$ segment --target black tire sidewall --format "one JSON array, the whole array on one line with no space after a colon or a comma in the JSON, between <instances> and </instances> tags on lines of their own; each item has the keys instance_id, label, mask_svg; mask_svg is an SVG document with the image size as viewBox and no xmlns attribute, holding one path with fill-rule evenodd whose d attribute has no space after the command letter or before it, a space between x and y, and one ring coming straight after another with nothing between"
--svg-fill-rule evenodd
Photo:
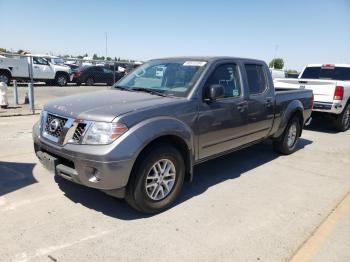
<instances>
[{"instance_id":1,"label":"black tire sidewall","mask_svg":"<svg viewBox=\"0 0 350 262\"><path fill-rule=\"evenodd\" d=\"M58 74L56 77L55 81L58 86L66 86L68 82L68 77L66 75L62 74ZM65 80L65 84L61 85L58 81L59 77L64 77L66 81Z\"/></svg>"},{"instance_id":2,"label":"black tire sidewall","mask_svg":"<svg viewBox=\"0 0 350 262\"><path fill-rule=\"evenodd\" d=\"M131 195L138 209L146 213L155 213L160 212L165 209L169 207L175 200L181 191L184 180L185 172L185 167L183 158L178 150L173 147L169 146L160 146L159 148L155 148L146 155L139 163L132 175L133 177L133 181L131 181ZM168 159L173 162L176 170L176 179L173 188L170 193L165 199L157 201L153 200L149 198L146 192L145 185L147 175L150 169L153 165L156 162L161 159Z\"/></svg>"},{"instance_id":3,"label":"black tire sidewall","mask_svg":"<svg viewBox=\"0 0 350 262\"><path fill-rule=\"evenodd\" d=\"M88 86L90 86L94 85L95 81L94 81L93 77L89 77L86 79L86 83L84 83Z\"/></svg>"},{"instance_id":4,"label":"black tire sidewall","mask_svg":"<svg viewBox=\"0 0 350 262\"><path fill-rule=\"evenodd\" d=\"M345 123L344 120L344 119L346 112L350 110L350 103L347 103L346 107L345 105L345 108L340 116L339 115L338 123L337 123L339 131L345 131L349 129L350 125L350 124Z\"/></svg>"},{"instance_id":5,"label":"black tire sidewall","mask_svg":"<svg viewBox=\"0 0 350 262\"><path fill-rule=\"evenodd\" d=\"M9 86L11 81L11 78L8 73L0 73L1 77L2 75L5 76L7 78L7 82L4 83L8 86Z\"/></svg>"},{"instance_id":6,"label":"black tire sidewall","mask_svg":"<svg viewBox=\"0 0 350 262\"><path fill-rule=\"evenodd\" d=\"M293 117L289 123L285 131L283 139L283 150L287 153L289 154L295 151L297 145L299 140L299 136L301 129L300 123L298 118L297 117ZM295 124L297 129L297 133L296 138L292 146L290 148L288 145L288 135L290 128L293 124Z\"/></svg>"}]
</instances>

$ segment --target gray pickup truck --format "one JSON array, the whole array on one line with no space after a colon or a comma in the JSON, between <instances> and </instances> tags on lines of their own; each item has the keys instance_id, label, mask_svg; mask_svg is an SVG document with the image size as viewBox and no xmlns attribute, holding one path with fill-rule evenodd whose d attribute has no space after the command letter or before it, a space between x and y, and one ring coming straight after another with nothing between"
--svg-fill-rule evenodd
<instances>
[{"instance_id":1,"label":"gray pickup truck","mask_svg":"<svg viewBox=\"0 0 350 262\"><path fill-rule=\"evenodd\" d=\"M124 198L135 209L145 213L156 213L168 208L180 193L184 180L192 180L194 165L213 158L271 138L274 148L282 154L291 154L295 149L303 127L310 118L313 104L313 95L311 90L275 90L269 70L265 62L251 59L224 57L181 57L150 60L123 78L109 90L94 92L57 99L45 105L39 121L33 127L34 148L38 157L45 167L61 177L86 186L99 189L118 198Z\"/></svg>"}]
</instances>

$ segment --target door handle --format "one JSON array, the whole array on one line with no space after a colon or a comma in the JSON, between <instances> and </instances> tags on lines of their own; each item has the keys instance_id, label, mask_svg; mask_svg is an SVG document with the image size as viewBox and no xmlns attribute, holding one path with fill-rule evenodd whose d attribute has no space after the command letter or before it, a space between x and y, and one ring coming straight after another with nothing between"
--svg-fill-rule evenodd
<instances>
[{"instance_id":1,"label":"door handle","mask_svg":"<svg viewBox=\"0 0 350 262\"><path fill-rule=\"evenodd\" d=\"M244 112L248 105L248 104L245 100L244 102L238 103L237 106L237 110L241 112Z\"/></svg>"},{"instance_id":2,"label":"door handle","mask_svg":"<svg viewBox=\"0 0 350 262\"><path fill-rule=\"evenodd\" d=\"M39 67L38 66L34 66L34 68L38 69Z\"/></svg>"},{"instance_id":3,"label":"door handle","mask_svg":"<svg viewBox=\"0 0 350 262\"><path fill-rule=\"evenodd\" d=\"M265 103L266 108L267 107L271 107L272 105L272 100L273 102L272 98L267 98L266 102Z\"/></svg>"}]
</instances>

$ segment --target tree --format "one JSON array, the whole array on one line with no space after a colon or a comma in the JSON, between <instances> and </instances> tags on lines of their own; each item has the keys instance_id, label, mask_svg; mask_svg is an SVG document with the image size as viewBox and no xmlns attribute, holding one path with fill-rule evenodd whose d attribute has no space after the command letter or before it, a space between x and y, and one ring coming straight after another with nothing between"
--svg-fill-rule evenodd
<instances>
[{"instance_id":1,"label":"tree","mask_svg":"<svg viewBox=\"0 0 350 262\"><path fill-rule=\"evenodd\" d=\"M278 69L283 69L284 65L284 62L282 58L277 58L273 59L269 64L270 69L271 68Z\"/></svg>"},{"instance_id":2,"label":"tree","mask_svg":"<svg viewBox=\"0 0 350 262\"><path fill-rule=\"evenodd\" d=\"M111 61L113 59L111 57L107 57L106 59L107 61Z\"/></svg>"},{"instance_id":3,"label":"tree","mask_svg":"<svg viewBox=\"0 0 350 262\"><path fill-rule=\"evenodd\" d=\"M2 52L6 53L6 49L4 48L0 48L0 52Z\"/></svg>"},{"instance_id":4,"label":"tree","mask_svg":"<svg viewBox=\"0 0 350 262\"><path fill-rule=\"evenodd\" d=\"M290 69L286 71L288 72L286 73L291 74L298 74L298 71L296 70Z\"/></svg>"},{"instance_id":5,"label":"tree","mask_svg":"<svg viewBox=\"0 0 350 262\"><path fill-rule=\"evenodd\" d=\"M95 53L93 56L93 60L98 60L98 55Z\"/></svg>"}]
</instances>

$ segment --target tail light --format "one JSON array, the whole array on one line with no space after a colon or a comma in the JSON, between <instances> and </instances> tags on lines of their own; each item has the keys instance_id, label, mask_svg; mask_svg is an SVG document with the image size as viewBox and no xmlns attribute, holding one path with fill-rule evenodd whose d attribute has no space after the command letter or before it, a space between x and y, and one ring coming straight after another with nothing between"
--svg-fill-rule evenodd
<instances>
[{"instance_id":1,"label":"tail light","mask_svg":"<svg viewBox=\"0 0 350 262\"><path fill-rule=\"evenodd\" d=\"M334 100L343 100L344 92L344 87L342 86L336 86L334 94Z\"/></svg>"},{"instance_id":2,"label":"tail light","mask_svg":"<svg viewBox=\"0 0 350 262\"><path fill-rule=\"evenodd\" d=\"M75 71L74 74L75 77L80 77L81 73L80 71Z\"/></svg>"}]
</instances>

